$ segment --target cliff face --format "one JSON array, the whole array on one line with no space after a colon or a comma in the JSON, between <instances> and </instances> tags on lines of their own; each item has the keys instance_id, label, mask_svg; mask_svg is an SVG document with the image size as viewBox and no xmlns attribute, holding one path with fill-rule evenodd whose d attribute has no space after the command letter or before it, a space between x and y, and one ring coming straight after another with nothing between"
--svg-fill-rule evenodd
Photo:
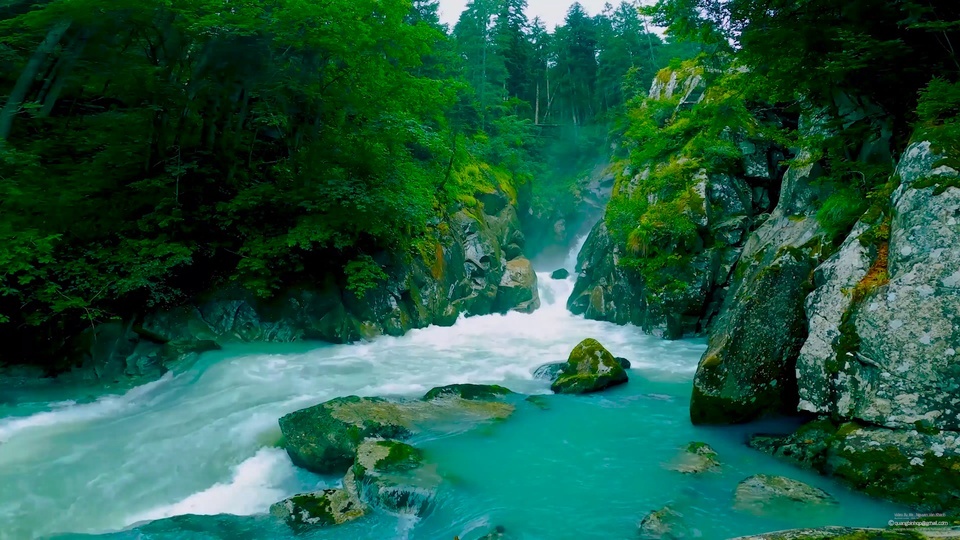
<instances>
[{"instance_id":1,"label":"cliff face","mask_svg":"<svg viewBox=\"0 0 960 540\"><path fill-rule=\"evenodd\" d=\"M740 257L749 234L768 218L778 195L776 178L779 151L772 145L740 132L728 137L740 154L734 167L721 171L703 164L682 148L647 163L622 165L606 218L593 227L578 261L578 280L567 307L574 313L592 319L639 326L650 334L675 340L690 334L703 334L716 316L726 294L734 265ZM705 91L701 77L692 67L683 70L663 73L653 84L645 107L661 107L674 116L688 110L704 99ZM610 208L640 204L647 208L636 212L630 217L642 225L646 221L659 228L674 215L682 216L688 237L681 243L668 238L680 236L666 229L665 239L646 241L640 238L623 242L611 236L611 225L620 221ZM684 181L661 180L675 169L683 171ZM663 187L651 190L648 185L663 182ZM651 261L638 271L637 261ZM658 266L661 259L669 268ZM669 215L660 217L658 210Z\"/></svg>"},{"instance_id":2,"label":"cliff face","mask_svg":"<svg viewBox=\"0 0 960 540\"><path fill-rule=\"evenodd\" d=\"M720 133L742 149L740 166L723 174L705 167L683 169L686 193L673 199L669 210L696 226L693 242L682 227L671 226L669 213L655 216L673 244L645 244L650 211L670 193L649 190L663 164L700 163L687 145L673 153L620 178L605 219L595 227L580 255L578 283L568 307L591 318L638 325L648 332L670 338L696 333L709 333L709 345L696 371L690 408L691 420L698 424L745 423L769 414L805 412L821 418L790 437L757 437L751 445L839 478L868 493L930 509L956 509L960 486L960 250L960 173L949 165L957 156L944 154L921 135L894 161L889 123L873 106L839 95L827 111L809 111L799 122L804 142L828 139L839 130L856 126L861 134L848 149L848 158L893 170L885 188L874 193L858 223L839 232L830 226L823 208L843 187L823 165L821 148L801 148L785 170L775 166L783 157L772 144L738 134L736 125ZM655 83L645 107L668 106L672 123L697 119L695 115L680 116L685 107L712 99L693 74L672 74ZM613 227L622 227L616 205L642 194L629 226L637 229L625 238L615 238ZM671 276L672 287L655 287L657 272Z\"/></svg>"},{"instance_id":3,"label":"cliff face","mask_svg":"<svg viewBox=\"0 0 960 540\"><path fill-rule=\"evenodd\" d=\"M318 283L292 288L268 302L242 291L214 291L195 302L171 310L149 313L140 319L100 325L76 339L76 368L64 376L107 383L131 377L155 378L174 365L192 359L198 353L231 342L289 342L312 339L344 344L381 335L400 336L409 330L434 325L452 326L459 317L512 311L531 312L540 307L536 275L529 261L523 257L524 240L516 209L506 194L498 192L477 194L478 205L458 211L437 227L437 237L423 245L420 253L410 256L382 253L380 262L389 277L359 296L345 288L342 276L330 275Z\"/></svg>"}]
</instances>

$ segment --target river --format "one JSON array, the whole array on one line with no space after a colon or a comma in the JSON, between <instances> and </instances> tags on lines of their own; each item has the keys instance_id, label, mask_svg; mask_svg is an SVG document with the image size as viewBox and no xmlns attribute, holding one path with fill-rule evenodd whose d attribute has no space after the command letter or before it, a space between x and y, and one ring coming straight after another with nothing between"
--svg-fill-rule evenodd
<instances>
[{"instance_id":1,"label":"river","mask_svg":"<svg viewBox=\"0 0 960 540\"><path fill-rule=\"evenodd\" d=\"M422 437L418 442L447 479L433 511L418 521L383 514L297 538L344 540L378 539L475 540L499 524L514 539L636 539L638 521L648 512L669 504L683 514L695 535L710 539L806 525L884 525L900 509L856 494L828 480L792 468L744 447L745 428L695 428L686 417L691 382L704 340L663 341L645 335L637 329L574 317L564 309L574 280L556 280L539 273L542 308L530 315L516 313L461 319L454 327L416 330L403 337L343 346L316 343L235 345L207 354L187 369L118 395L52 386L9 394L0 404L0 540L20 540L53 536L72 539L104 534L116 539L294 538L291 532L265 514L271 503L293 494L336 484L337 480L297 470L279 447L278 418L289 412L342 395L416 397L435 386L463 382L501 384L521 393L549 394L548 382L531 377L537 365L562 360L579 341L590 336L633 363L629 384L599 395L550 397L548 409L520 409L510 420L453 436ZM829 490L841 503L818 511L757 516L732 510L732 494L738 480L759 472L789 475ZM693 478L664 468L680 446L697 439L715 446L724 464L720 473Z\"/></svg>"}]
</instances>

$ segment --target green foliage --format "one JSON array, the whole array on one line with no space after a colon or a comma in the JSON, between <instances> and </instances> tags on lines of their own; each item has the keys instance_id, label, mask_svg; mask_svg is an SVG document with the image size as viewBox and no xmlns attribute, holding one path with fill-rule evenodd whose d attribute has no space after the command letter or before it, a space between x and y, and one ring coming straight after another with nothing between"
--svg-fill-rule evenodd
<instances>
[{"instance_id":1,"label":"green foliage","mask_svg":"<svg viewBox=\"0 0 960 540\"><path fill-rule=\"evenodd\" d=\"M382 267L369 255L363 255L348 263L344 268L344 272L347 282L346 286L347 290L355 294L358 298L362 298L367 292L376 288L389 277Z\"/></svg>"}]
</instances>

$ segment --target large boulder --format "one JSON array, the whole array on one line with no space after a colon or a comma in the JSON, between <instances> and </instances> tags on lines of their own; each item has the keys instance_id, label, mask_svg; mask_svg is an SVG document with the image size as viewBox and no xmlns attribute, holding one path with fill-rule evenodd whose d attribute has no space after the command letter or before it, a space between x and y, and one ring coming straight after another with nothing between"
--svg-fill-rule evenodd
<instances>
[{"instance_id":1,"label":"large boulder","mask_svg":"<svg viewBox=\"0 0 960 540\"><path fill-rule=\"evenodd\" d=\"M957 511L960 507L960 440L955 433L943 432L928 427L917 430L897 430L878 427L864 426L851 422L839 426L826 419L807 424L790 436L756 436L749 441L752 447L800 465L837 478L857 489L874 496L906 504L916 508L933 511Z\"/></svg>"},{"instance_id":2,"label":"large boulder","mask_svg":"<svg viewBox=\"0 0 960 540\"><path fill-rule=\"evenodd\" d=\"M433 500L441 481L435 467L427 463L421 450L402 442L391 440L367 439L358 448L355 462L345 477L344 484L348 492L357 494L359 499L370 505L396 513L418 515L424 514Z\"/></svg>"},{"instance_id":3,"label":"large boulder","mask_svg":"<svg viewBox=\"0 0 960 540\"><path fill-rule=\"evenodd\" d=\"M773 412L795 412L797 401L795 366L797 356L807 336L804 300L813 287L812 274L820 259L826 235L816 218L815 202L820 194L815 182L820 170L813 165L791 167L784 178L781 199L772 216L748 238L732 279L731 290L727 293L722 311L711 332L708 348L701 360L696 373L690 408L691 420L697 424L715 424L745 422Z\"/></svg>"},{"instance_id":4,"label":"large boulder","mask_svg":"<svg viewBox=\"0 0 960 540\"><path fill-rule=\"evenodd\" d=\"M514 412L514 405L500 401L476 401L457 398L422 401L397 402L376 398L363 398L351 396L331 400L319 405L291 413L281 418L279 422L287 452L295 465L320 474L332 474L345 472L354 461L358 447L367 438L403 439L426 430L450 430L453 425L458 429L489 420L506 418Z\"/></svg>"},{"instance_id":5,"label":"large boulder","mask_svg":"<svg viewBox=\"0 0 960 540\"><path fill-rule=\"evenodd\" d=\"M613 355L594 339L586 339L575 347L568 358L567 364L560 375L551 385L551 389L556 393L577 394L596 392L618 385L626 383L628 379L627 373Z\"/></svg>"},{"instance_id":6,"label":"large boulder","mask_svg":"<svg viewBox=\"0 0 960 540\"><path fill-rule=\"evenodd\" d=\"M739 483L735 492L735 507L739 510L762 514L773 509L781 509L792 506L821 505L831 505L837 503L836 499L824 491L801 482L785 477L760 474L748 478Z\"/></svg>"},{"instance_id":7,"label":"large boulder","mask_svg":"<svg viewBox=\"0 0 960 540\"><path fill-rule=\"evenodd\" d=\"M295 529L324 526L339 525L363 517L368 511L367 507L352 493L344 489L329 489L317 492L297 495L276 503L270 507L270 514L285 521Z\"/></svg>"},{"instance_id":8,"label":"large boulder","mask_svg":"<svg viewBox=\"0 0 960 540\"><path fill-rule=\"evenodd\" d=\"M541 303L539 297L536 273L530 261L524 258L518 258L506 262L505 268L498 291L496 312L505 313L512 310L524 313L531 313L540 307Z\"/></svg>"}]
</instances>

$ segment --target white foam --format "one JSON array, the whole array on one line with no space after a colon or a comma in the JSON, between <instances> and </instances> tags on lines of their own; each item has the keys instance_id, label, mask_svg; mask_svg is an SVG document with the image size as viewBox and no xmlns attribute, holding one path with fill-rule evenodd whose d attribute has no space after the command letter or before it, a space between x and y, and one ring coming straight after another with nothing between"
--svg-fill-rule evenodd
<instances>
[{"instance_id":1,"label":"white foam","mask_svg":"<svg viewBox=\"0 0 960 540\"><path fill-rule=\"evenodd\" d=\"M73 400L50 403L51 410L37 413L29 416L8 418L0 421L0 442L8 442L16 435L28 430L47 427L74 425L113 415L124 411L136 406L138 401L159 386L172 379L172 375L168 373L159 380L134 388L122 395L114 395L104 396L91 403L77 404Z\"/></svg>"},{"instance_id":2,"label":"white foam","mask_svg":"<svg viewBox=\"0 0 960 540\"><path fill-rule=\"evenodd\" d=\"M219 483L174 503L157 507L130 517L127 521L127 525L185 514L206 515L226 514L241 515L250 515L261 513L273 503L284 498L288 492L282 485L290 482L296 474L295 470L285 451L275 448L263 448L252 457L244 461L234 468L232 478L224 483Z\"/></svg>"}]
</instances>

